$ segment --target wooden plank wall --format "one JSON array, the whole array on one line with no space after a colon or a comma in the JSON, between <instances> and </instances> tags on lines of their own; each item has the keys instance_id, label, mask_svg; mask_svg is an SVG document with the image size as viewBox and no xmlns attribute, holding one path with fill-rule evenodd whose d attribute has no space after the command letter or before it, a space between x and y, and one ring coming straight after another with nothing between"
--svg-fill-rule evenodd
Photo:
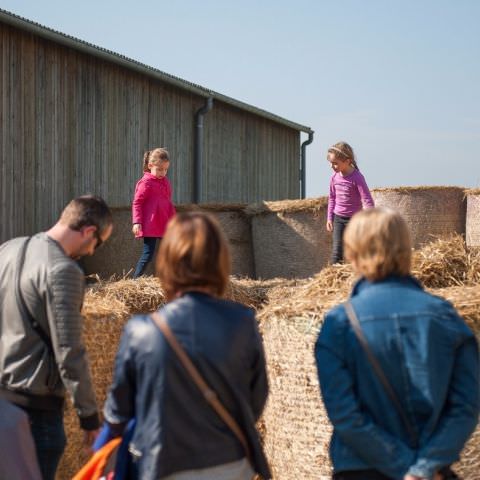
<instances>
[{"instance_id":1,"label":"wooden plank wall","mask_svg":"<svg viewBox=\"0 0 480 480\"><path fill-rule=\"evenodd\" d=\"M172 163L169 175L176 202L187 203L192 201L194 113L204 104L204 99L188 92L168 85L160 81L4 24L0 23L0 242L17 235L30 234L46 228L53 223L64 206L72 197L86 193L95 193L104 197L111 206L122 207L130 204L136 182L142 174L142 158L144 150L164 145L171 153ZM299 132L220 102L215 102L213 110L205 117L204 186L204 202L250 202L298 197Z\"/></svg>"}]
</instances>

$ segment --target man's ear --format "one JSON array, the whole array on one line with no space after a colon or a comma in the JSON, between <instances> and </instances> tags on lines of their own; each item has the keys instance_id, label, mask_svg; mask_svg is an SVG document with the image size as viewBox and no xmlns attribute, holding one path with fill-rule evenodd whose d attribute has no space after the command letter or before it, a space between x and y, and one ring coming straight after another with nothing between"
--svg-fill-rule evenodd
<instances>
[{"instance_id":1,"label":"man's ear","mask_svg":"<svg viewBox=\"0 0 480 480\"><path fill-rule=\"evenodd\" d=\"M97 227L93 225L90 225L82 227L81 231L83 236L85 237L88 236L92 236L93 234L97 228Z\"/></svg>"}]
</instances>

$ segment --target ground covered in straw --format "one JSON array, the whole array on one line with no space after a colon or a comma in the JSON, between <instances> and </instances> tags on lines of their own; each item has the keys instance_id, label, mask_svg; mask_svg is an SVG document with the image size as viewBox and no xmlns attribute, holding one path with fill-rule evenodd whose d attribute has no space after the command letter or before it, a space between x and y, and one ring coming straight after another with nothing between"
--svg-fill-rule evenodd
<instances>
[{"instance_id":1,"label":"ground covered in straw","mask_svg":"<svg viewBox=\"0 0 480 480\"><path fill-rule=\"evenodd\" d=\"M266 450L276 479L302 479L329 477L328 445L330 426L321 403L312 351L317 332L326 311L347 298L356 277L349 265L327 266L312 278L300 280L277 279L261 281L231 277L226 297L256 309L265 345L271 388L270 398L261 425ZM164 304L165 298L160 282L155 277L144 277L136 280L122 279L95 283L87 289L83 309L85 320L84 335L99 405L103 404L111 379L115 353L124 324L132 314L150 312ZM466 248L463 238L459 235L435 240L413 254L413 274L432 292L450 300L476 332L480 332L480 252ZM69 479L86 460L81 448L81 434L73 409L69 405L66 412L65 423L69 443L57 478ZM471 472L480 470L480 433L476 432L468 447L460 468L466 478L474 478Z\"/></svg>"}]
</instances>

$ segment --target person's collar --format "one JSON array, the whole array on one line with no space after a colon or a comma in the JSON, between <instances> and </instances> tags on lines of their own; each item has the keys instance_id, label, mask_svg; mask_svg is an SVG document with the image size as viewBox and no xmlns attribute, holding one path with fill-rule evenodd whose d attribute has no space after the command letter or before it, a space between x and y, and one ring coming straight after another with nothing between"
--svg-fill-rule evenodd
<instances>
[{"instance_id":1,"label":"person's collar","mask_svg":"<svg viewBox=\"0 0 480 480\"><path fill-rule=\"evenodd\" d=\"M363 277L357 280L352 288L351 297L353 297L357 295L361 292L377 285L398 284L402 284L408 287L422 289L423 291L423 287L417 279L410 275L403 276L397 275L390 275L381 280L375 281L370 281Z\"/></svg>"}]
</instances>

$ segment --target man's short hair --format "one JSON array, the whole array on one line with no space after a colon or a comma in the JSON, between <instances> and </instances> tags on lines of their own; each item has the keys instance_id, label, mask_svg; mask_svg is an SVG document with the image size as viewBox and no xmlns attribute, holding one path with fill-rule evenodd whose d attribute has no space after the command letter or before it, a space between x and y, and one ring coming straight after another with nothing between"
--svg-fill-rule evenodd
<instances>
[{"instance_id":1,"label":"man's short hair","mask_svg":"<svg viewBox=\"0 0 480 480\"><path fill-rule=\"evenodd\" d=\"M216 219L209 215L201 212L191 212L177 215L169 223L166 233L161 242L158 256L157 271L168 300L173 299L176 293L197 288L207 288L213 293L220 296L224 294L228 283L231 265L231 259L227 240Z\"/></svg>"},{"instance_id":2,"label":"man's short hair","mask_svg":"<svg viewBox=\"0 0 480 480\"><path fill-rule=\"evenodd\" d=\"M100 235L104 232L107 227L113 223L112 214L106 203L101 197L92 195L84 195L71 200L64 209L60 217L59 222L73 230L78 231L86 226L96 226Z\"/></svg>"},{"instance_id":3,"label":"man's short hair","mask_svg":"<svg viewBox=\"0 0 480 480\"><path fill-rule=\"evenodd\" d=\"M378 281L390 275L409 275L411 267L412 245L410 233L406 222L399 213L387 208L370 208L362 211L354 215L347 226L344 236L344 247L346 259L354 262L359 273L371 281Z\"/></svg>"}]
</instances>

